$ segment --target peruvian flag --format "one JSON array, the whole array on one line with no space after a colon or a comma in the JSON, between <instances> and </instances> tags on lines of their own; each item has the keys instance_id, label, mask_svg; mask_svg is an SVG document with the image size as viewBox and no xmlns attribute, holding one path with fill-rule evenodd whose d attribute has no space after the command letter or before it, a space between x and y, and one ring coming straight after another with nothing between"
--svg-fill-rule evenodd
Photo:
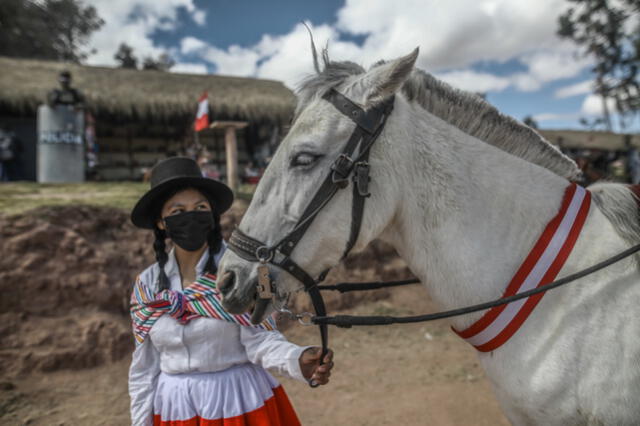
<instances>
[{"instance_id":1,"label":"peruvian flag","mask_svg":"<svg viewBox=\"0 0 640 426\"><path fill-rule=\"evenodd\" d=\"M196 132L200 131L209 127L209 121L208 108L209 110L208 101L208 95L205 91L201 96L198 101L198 107L195 124L194 123L194 128Z\"/></svg>"}]
</instances>

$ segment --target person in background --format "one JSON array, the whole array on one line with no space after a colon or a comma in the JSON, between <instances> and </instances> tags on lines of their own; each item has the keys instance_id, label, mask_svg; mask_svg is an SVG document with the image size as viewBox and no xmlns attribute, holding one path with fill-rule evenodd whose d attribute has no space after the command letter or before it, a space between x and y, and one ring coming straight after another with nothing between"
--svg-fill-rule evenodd
<instances>
[{"instance_id":1,"label":"person in background","mask_svg":"<svg viewBox=\"0 0 640 426\"><path fill-rule=\"evenodd\" d=\"M158 163L151 172L151 188L136 204L131 215L132 224L140 228L153 230L155 237L154 247L157 262L146 269L136 279L131 298L131 314L136 345L129 373L129 392L131 399L131 416L133 425L222 425L245 426L293 426L301 424L283 388L265 369L271 369L298 380L327 384L333 364L331 350L320 363L321 351L319 347L303 347L290 343L276 329L272 317L256 326L250 324L250 314L234 315L223 310L216 286L217 265L226 247L221 235L220 215L231 206L234 193L223 183L204 177L196 162L190 158L174 157ZM168 254L165 250L165 241L168 237L174 247Z\"/></svg>"},{"instance_id":2,"label":"person in background","mask_svg":"<svg viewBox=\"0 0 640 426\"><path fill-rule=\"evenodd\" d=\"M61 89L54 89L47 95L47 102L51 108L57 105L66 105L76 107L83 107L85 99L81 92L71 86L72 79L70 71L65 70L59 73L58 81L60 85Z\"/></svg>"},{"instance_id":3,"label":"person in background","mask_svg":"<svg viewBox=\"0 0 640 426\"><path fill-rule=\"evenodd\" d=\"M88 110L85 113L85 145L86 167L85 171L87 180L94 180L97 178L98 156L98 146L96 137L95 120L92 114Z\"/></svg>"},{"instance_id":4,"label":"person in background","mask_svg":"<svg viewBox=\"0 0 640 426\"><path fill-rule=\"evenodd\" d=\"M640 183L640 153L637 147L633 146L631 142L631 135L625 135L625 148L627 152L627 169L630 183L635 185Z\"/></svg>"},{"instance_id":5,"label":"person in background","mask_svg":"<svg viewBox=\"0 0 640 426\"><path fill-rule=\"evenodd\" d=\"M12 131L8 130L5 126L0 126L0 182L5 182L18 179L20 174L19 167L19 156L21 149L21 147L18 139Z\"/></svg>"},{"instance_id":6,"label":"person in background","mask_svg":"<svg viewBox=\"0 0 640 426\"><path fill-rule=\"evenodd\" d=\"M260 181L261 173L259 169L258 169L253 161L250 161L244 169L244 179L246 183L251 184L256 184Z\"/></svg>"},{"instance_id":7,"label":"person in background","mask_svg":"<svg viewBox=\"0 0 640 426\"><path fill-rule=\"evenodd\" d=\"M608 176L609 180L615 182L624 183L628 182L628 177L625 165L625 163L621 157L610 162L608 166Z\"/></svg>"}]
</instances>

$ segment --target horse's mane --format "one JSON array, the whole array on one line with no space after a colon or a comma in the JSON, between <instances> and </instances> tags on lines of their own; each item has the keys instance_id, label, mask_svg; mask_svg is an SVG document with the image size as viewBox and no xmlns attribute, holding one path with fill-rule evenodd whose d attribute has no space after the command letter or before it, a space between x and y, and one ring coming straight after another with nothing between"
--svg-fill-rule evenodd
<instances>
[{"instance_id":1,"label":"horse's mane","mask_svg":"<svg viewBox=\"0 0 640 426\"><path fill-rule=\"evenodd\" d=\"M559 175L571 180L578 178L581 172L573 160L563 154L533 129L502 113L483 99L475 94L456 89L446 83L419 69L414 69L411 75L403 85L402 92L409 101L416 102L426 110L468 134L511 154L543 167ZM324 65L322 70L316 67L317 73L304 80L298 89L298 102L294 120L312 99L339 85L351 76L365 73L365 69L359 65L348 61L338 62L330 60L326 49L321 53ZM384 61L374 64L372 68L381 65Z\"/></svg>"}]
</instances>

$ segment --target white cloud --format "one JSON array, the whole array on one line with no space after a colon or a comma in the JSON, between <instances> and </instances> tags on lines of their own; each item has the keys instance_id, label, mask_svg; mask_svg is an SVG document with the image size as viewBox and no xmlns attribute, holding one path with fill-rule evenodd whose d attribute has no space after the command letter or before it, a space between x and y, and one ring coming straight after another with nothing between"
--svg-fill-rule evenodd
<instances>
[{"instance_id":1,"label":"white cloud","mask_svg":"<svg viewBox=\"0 0 640 426\"><path fill-rule=\"evenodd\" d=\"M571 78L576 76L592 63L588 59L577 57L574 46L561 43L556 49L547 49L528 54L522 55L518 60L523 64L527 66L528 70L523 72L512 75L512 80L515 87L519 90L527 92L539 90L545 84L552 81Z\"/></svg>"},{"instance_id":2,"label":"white cloud","mask_svg":"<svg viewBox=\"0 0 640 426\"><path fill-rule=\"evenodd\" d=\"M202 10L195 10L192 15L192 18L198 25L203 26L206 22L206 12Z\"/></svg>"},{"instance_id":3,"label":"white cloud","mask_svg":"<svg viewBox=\"0 0 640 426\"><path fill-rule=\"evenodd\" d=\"M594 82L591 80L587 80L567 86L557 89L554 93L554 97L561 99L564 98L591 93L593 90L593 86Z\"/></svg>"},{"instance_id":4,"label":"white cloud","mask_svg":"<svg viewBox=\"0 0 640 426\"><path fill-rule=\"evenodd\" d=\"M586 115L593 116L603 116L603 106L602 97L594 94L589 94L591 95L587 95L583 101L581 108L581 112ZM615 113L615 101L611 98L606 99L606 104L610 113Z\"/></svg>"},{"instance_id":5,"label":"white cloud","mask_svg":"<svg viewBox=\"0 0 640 426\"><path fill-rule=\"evenodd\" d=\"M436 74L438 78L460 89L475 92L501 91L508 87L511 83L509 79L507 78L495 76L491 74L475 72L470 70L461 70L457 71L453 71L440 74Z\"/></svg>"},{"instance_id":6,"label":"white cloud","mask_svg":"<svg viewBox=\"0 0 640 426\"><path fill-rule=\"evenodd\" d=\"M555 50L550 49L525 55L519 60L528 67L528 74L541 84L556 80L574 77L591 64L591 60L583 57L577 57L575 49L572 45L561 43Z\"/></svg>"},{"instance_id":7,"label":"white cloud","mask_svg":"<svg viewBox=\"0 0 640 426\"><path fill-rule=\"evenodd\" d=\"M197 52L202 50L209 46L207 43L201 40L194 37L189 36L182 39L180 43L180 52L184 54L188 54Z\"/></svg>"},{"instance_id":8,"label":"white cloud","mask_svg":"<svg viewBox=\"0 0 640 426\"><path fill-rule=\"evenodd\" d=\"M530 73L517 73L511 76L511 80L514 86L519 90L525 92L529 92L539 90L543 83Z\"/></svg>"},{"instance_id":9,"label":"white cloud","mask_svg":"<svg viewBox=\"0 0 640 426\"><path fill-rule=\"evenodd\" d=\"M254 45L247 47L232 45L225 49L221 49L196 38L188 37L181 40L181 53L195 55L216 66L217 74L246 76L282 80L292 88L307 75L313 71L313 65L308 32L302 24L297 24L290 33L280 36L264 35L259 42ZM354 60L354 56L361 54L357 45L351 42L333 41L338 39L338 32L328 25L313 27L314 38L318 44L330 39L330 49L331 57L335 59L347 59Z\"/></svg>"},{"instance_id":10,"label":"white cloud","mask_svg":"<svg viewBox=\"0 0 640 426\"><path fill-rule=\"evenodd\" d=\"M193 74L207 74L208 70L206 65L201 63L176 63L170 70L170 72L178 73Z\"/></svg>"},{"instance_id":11,"label":"white cloud","mask_svg":"<svg viewBox=\"0 0 640 426\"><path fill-rule=\"evenodd\" d=\"M577 60L574 55L575 49L571 44L561 42L556 35L557 17L566 7L565 0L542 0L534 3L524 0L449 0L445 5L436 0L403 0L392 2L360 0L349 0L337 13L337 21L332 25L323 25L312 28L317 46L323 46L328 40L331 59L346 59L368 66L380 59L391 59L408 53L417 46L421 46L418 66L440 76L456 86L473 91L500 91L512 86L521 91L534 91L551 81L574 77L589 64L584 60ZM288 34L275 36L265 34L258 43L250 46L231 46L225 49L211 45L204 49L200 40L189 38L182 41L182 53L193 53L197 49L201 58L214 64L219 73L280 79L293 88L304 75L313 72L307 30L301 25L296 25ZM527 70L507 76L497 76L484 72L473 71L470 67L479 61L519 60ZM340 39L345 34L365 36L362 46Z\"/></svg>"},{"instance_id":12,"label":"white cloud","mask_svg":"<svg viewBox=\"0 0 640 426\"><path fill-rule=\"evenodd\" d=\"M313 62L309 36L307 31L302 24L297 24L290 33L284 36L276 37L264 36L255 49L264 59L257 68L256 77L283 80L289 87L294 87L307 75L313 72ZM339 40L336 30L327 25L313 27L314 38L318 48L323 46L325 41L329 39L329 51L332 59L341 60L349 60L360 63L361 55L361 49L354 43Z\"/></svg>"},{"instance_id":13,"label":"white cloud","mask_svg":"<svg viewBox=\"0 0 640 426\"><path fill-rule=\"evenodd\" d=\"M236 45L232 45L226 50L219 49L215 47L209 47L204 50L202 57L208 61L215 64L217 68L215 73L226 75L251 76L256 74L258 60L260 59L260 55L255 50L248 48L244 48Z\"/></svg>"},{"instance_id":14,"label":"white cloud","mask_svg":"<svg viewBox=\"0 0 640 426\"><path fill-rule=\"evenodd\" d=\"M121 43L125 43L133 47L134 54L139 58L147 56L156 56L167 50L165 47L154 44L151 35L158 29L170 30L176 27L178 20L178 9L184 8L194 21L203 20L203 12L195 7L194 0L111 0L107 1L99 0L86 0L86 3L95 7L99 16L105 20L105 25L97 32L93 34L89 43L90 48L96 49L96 53L89 56L87 63L97 65L115 65L115 60L113 56Z\"/></svg>"},{"instance_id":15,"label":"white cloud","mask_svg":"<svg viewBox=\"0 0 640 426\"><path fill-rule=\"evenodd\" d=\"M445 3L435 0L410 0L387 2L383 1L375 2L367 0L348 0L345 5L338 13L337 27L344 32L368 36L363 47L367 57L390 58L410 52L418 44L421 48L420 67L435 71L448 68L460 68L481 60L505 61L521 54L544 48L554 48L558 41L556 35L557 17L566 7L566 2L562 0L517 1L511 0L449 0Z\"/></svg>"},{"instance_id":16,"label":"white cloud","mask_svg":"<svg viewBox=\"0 0 640 426\"><path fill-rule=\"evenodd\" d=\"M313 32L317 46L322 47L328 40L331 59L348 60L367 66L381 59L391 59L403 55L420 46L418 66L463 89L483 92L500 91L512 86L521 91L534 91L552 81L574 77L588 65L588 61L575 59L573 46L560 41L556 34L558 16L567 6L566 0L449 0L445 3L437 0L401 0L393 1L348 0L338 11L336 22L314 27ZM247 46L234 45L222 48L190 36L182 39L174 52L188 63L202 62L210 64L218 74L249 76L282 80L290 87L295 87L304 76L313 72L308 35L303 25L297 23L288 33L279 35L264 34L258 43ZM138 56L156 55L168 49L154 44L150 37L154 29L177 26L177 10L183 7L197 24L202 25L206 22L206 12L197 8L193 0L111 0L108 4L98 0L90 0L107 22L106 27L94 36L93 43L99 53L90 58L89 63L114 64L113 56L120 42L128 42ZM518 60L527 69L507 76L498 76L472 70L471 66L480 61L505 61ZM344 34L365 36L361 46L345 39Z\"/></svg>"}]
</instances>

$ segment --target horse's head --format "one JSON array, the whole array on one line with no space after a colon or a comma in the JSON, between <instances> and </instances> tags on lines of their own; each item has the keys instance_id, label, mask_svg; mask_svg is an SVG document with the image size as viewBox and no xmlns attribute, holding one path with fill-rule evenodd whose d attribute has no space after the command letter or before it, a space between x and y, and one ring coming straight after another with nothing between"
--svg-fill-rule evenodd
<instances>
[{"instance_id":1,"label":"horse's head","mask_svg":"<svg viewBox=\"0 0 640 426\"><path fill-rule=\"evenodd\" d=\"M296 114L290 131L279 147L257 188L252 201L239 226L241 232L268 247L274 247L294 229L321 185L330 174L335 161L344 150L357 125L324 96L333 88L366 111L371 111L390 103L391 97L401 88L413 69L418 53L417 49L410 54L390 62L377 64L367 72L353 63L331 63L324 54L324 70L306 80L299 91ZM352 223L353 180L351 175L314 218L291 253L290 258L311 277L316 277L340 261L349 241ZM388 123L377 141L372 146L369 161L371 168L370 196L367 200L359 235L354 248L361 249L380 234L393 219L399 195L383 189L392 165L384 165L386 155L392 148L388 142ZM255 299L259 263L247 256L241 256L228 249L221 262L220 273L222 278L220 285L225 308L237 314L252 308ZM301 287L301 282L280 268L270 265L271 276L276 281L276 298L282 300Z\"/></svg>"}]
</instances>

